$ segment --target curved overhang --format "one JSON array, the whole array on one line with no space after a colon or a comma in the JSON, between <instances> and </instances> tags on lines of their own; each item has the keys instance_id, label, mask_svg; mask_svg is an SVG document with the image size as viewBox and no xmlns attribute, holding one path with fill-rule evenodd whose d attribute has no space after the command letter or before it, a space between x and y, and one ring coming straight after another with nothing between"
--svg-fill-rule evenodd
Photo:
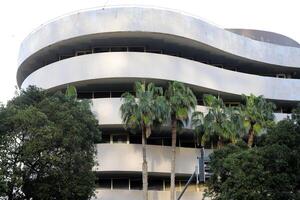
<instances>
[{"instance_id":1,"label":"curved overhang","mask_svg":"<svg viewBox=\"0 0 300 200\"><path fill-rule=\"evenodd\" d=\"M127 200L139 199L143 199L143 194L141 190L119 190L113 189L115 190L107 189L105 190L97 189L95 191L95 196L90 199L93 200L103 199L108 200L114 200L118 199ZM170 199L170 191L161 191L149 190L148 193L148 199L151 200L163 200ZM196 192L186 191L182 197L181 200L196 200L203 199L204 195L203 191ZM177 195L175 196L179 196L181 192L177 190Z\"/></svg>"},{"instance_id":2,"label":"curved overhang","mask_svg":"<svg viewBox=\"0 0 300 200\"><path fill-rule=\"evenodd\" d=\"M118 7L116 8L107 8L85 11L60 18L41 27L25 39L21 45L19 57L19 68L17 74L18 85L21 85L24 79L36 69L32 62L35 59L39 59L38 55L42 54L49 51L53 48L62 48L70 43L70 41L76 40L80 41L83 38L92 38L105 37L110 38L110 35L117 34L131 34L135 37L147 34L155 34L165 39L172 38L173 41L184 39L189 41L200 48L204 49L213 54L218 54L251 63L257 63L282 67L299 68L300 64L300 48L284 46L258 41L236 34L207 23L201 19L180 13L164 9L145 8L137 7Z\"/></svg>"},{"instance_id":3,"label":"curved overhang","mask_svg":"<svg viewBox=\"0 0 300 200\"><path fill-rule=\"evenodd\" d=\"M99 124L103 127L123 127L122 119L121 118L120 109L122 102L123 101L119 98L101 98L97 99L92 99L92 104L91 109L96 118L99 120ZM274 113L275 117L275 121L279 121L284 119L288 117L289 115L290 114L282 113ZM208 112L208 108L204 106L198 105L197 105L195 109L196 111L201 112L205 114ZM191 124L189 124L184 128L188 129L191 129Z\"/></svg>"},{"instance_id":4,"label":"curved overhang","mask_svg":"<svg viewBox=\"0 0 300 200\"><path fill-rule=\"evenodd\" d=\"M76 86L113 81L117 79L122 81L131 80L143 80L147 79L152 80L177 81L182 82L198 90L205 90L220 93L218 94L240 95L244 94L246 95L253 94L257 96L262 95L267 99L273 100L292 101L300 101L300 80L294 79L283 79L253 75L226 70L201 63L178 57L159 54L131 52L112 52L104 53L92 54L74 57L53 63L37 70L28 76L22 85L22 89L30 85L35 85L44 89L64 88L68 84L73 84Z\"/></svg>"},{"instance_id":5,"label":"curved overhang","mask_svg":"<svg viewBox=\"0 0 300 200\"><path fill-rule=\"evenodd\" d=\"M94 166L93 171L97 171L102 173L107 172L141 172L142 154L142 144L97 144L96 147L97 149L96 160L99 164ZM165 174L170 174L171 170L171 160L172 150L171 146L147 145L146 149L147 153L148 167L148 173ZM197 164L197 158L200 154L201 149L192 148L176 147L176 169L175 171L177 175L191 175L194 171Z\"/></svg>"}]
</instances>

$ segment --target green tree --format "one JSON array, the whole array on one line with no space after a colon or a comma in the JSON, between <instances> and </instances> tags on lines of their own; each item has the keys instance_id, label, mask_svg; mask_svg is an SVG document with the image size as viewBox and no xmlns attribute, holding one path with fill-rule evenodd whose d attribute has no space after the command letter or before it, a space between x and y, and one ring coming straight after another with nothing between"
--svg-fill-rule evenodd
<instances>
[{"instance_id":1,"label":"green tree","mask_svg":"<svg viewBox=\"0 0 300 200\"><path fill-rule=\"evenodd\" d=\"M65 94L67 97L76 98L77 98L77 91L76 87L72 85L68 85L66 90Z\"/></svg>"},{"instance_id":2,"label":"green tree","mask_svg":"<svg viewBox=\"0 0 300 200\"><path fill-rule=\"evenodd\" d=\"M273 111L274 113L275 106L272 102L268 102L262 97L264 96L259 96L257 97L252 94L249 96L242 95L245 100L245 105L241 105L241 115L243 122L244 126L248 129L248 146L251 147L253 146L255 134L256 135L260 133L267 128L272 126L274 123L274 116Z\"/></svg>"},{"instance_id":3,"label":"green tree","mask_svg":"<svg viewBox=\"0 0 300 200\"><path fill-rule=\"evenodd\" d=\"M217 138L218 148L222 148L224 141L229 141L235 143L239 137L242 129L241 120L239 116L239 111L231 107L226 107L222 99L218 97L211 95L204 95L203 101L205 106L208 108L208 113L204 114L200 112L194 112L192 118L192 124L195 130L196 134L200 135L201 143L203 147L207 141L211 141L215 138Z\"/></svg>"},{"instance_id":4,"label":"green tree","mask_svg":"<svg viewBox=\"0 0 300 200\"><path fill-rule=\"evenodd\" d=\"M94 156L95 150L94 143L99 140L100 133L98 122L90 110L90 103L87 101L78 101L74 98L68 97L61 93L51 94L31 86L26 90L22 90L20 94L6 104L6 106L1 108L0 113L0 187L4 186L1 196L6 197L10 200L22 199L33 200L38 199L87 200L93 195L95 176L92 170L94 163Z\"/></svg>"},{"instance_id":5,"label":"green tree","mask_svg":"<svg viewBox=\"0 0 300 200\"><path fill-rule=\"evenodd\" d=\"M221 149L214 152L211 156L210 166L213 174L208 184L208 190L205 195L210 197L214 200L225 200L230 199L241 200L245 199L250 200L278 200L285 199L289 200L300 199L300 195L299 191L300 185L300 149L299 145L300 139L299 113L294 113L291 119L287 119L280 122L272 128L268 130L268 133L263 136L260 143L255 148L249 148L244 144L240 143L236 145L229 145Z\"/></svg>"},{"instance_id":6,"label":"green tree","mask_svg":"<svg viewBox=\"0 0 300 200\"><path fill-rule=\"evenodd\" d=\"M194 109L197 103L197 100L191 89L187 87L183 84L178 82L171 82L173 83L169 83L169 85L166 91L166 98L168 102L171 109L170 110L171 123L172 141L172 148L171 171L171 183L170 192L171 200L175 200L176 195L175 192L175 173L176 151L176 145L177 133L178 127L180 127L187 121L189 117L189 113Z\"/></svg>"},{"instance_id":7,"label":"green tree","mask_svg":"<svg viewBox=\"0 0 300 200\"><path fill-rule=\"evenodd\" d=\"M139 129L141 130L142 140L142 152L143 162L142 166L143 180L143 199L146 200L148 199L148 172L146 149L146 145L147 139L151 134L151 130L153 126L162 124L168 118L169 108L165 98L163 95L163 90L161 87L157 87L152 83L147 84L139 82L135 82L135 96L128 92L122 94L122 100L123 102L120 109L121 113L121 117L126 127L134 130Z\"/></svg>"}]
</instances>

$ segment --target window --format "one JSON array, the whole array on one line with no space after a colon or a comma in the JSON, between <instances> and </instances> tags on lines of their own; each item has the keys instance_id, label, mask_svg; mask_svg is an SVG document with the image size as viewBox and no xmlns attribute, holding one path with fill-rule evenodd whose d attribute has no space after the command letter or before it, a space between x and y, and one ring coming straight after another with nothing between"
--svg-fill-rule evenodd
<instances>
[{"instance_id":1,"label":"window","mask_svg":"<svg viewBox=\"0 0 300 200\"><path fill-rule=\"evenodd\" d=\"M102 178L100 177L96 182L96 187L102 189L111 189L111 179L109 178Z\"/></svg>"},{"instance_id":2,"label":"window","mask_svg":"<svg viewBox=\"0 0 300 200\"><path fill-rule=\"evenodd\" d=\"M128 51L137 52L144 52L145 51L145 47L140 47L136 46L138 47L128 47Z\"/></svg>"},{"instance_id":3,"label":"window","mask_svg":"<svg viewBox=\"0 0 300 200\"><path fill-rule=\"evenodd\" d=\"M120 143L127 144L129 143L128 136L127 134L113 134L115 135L111 135L111 142L114 143Z\"/></svg>"},{"instance_id":4,"label":"window","mask_svg":"<svg viewBox=\"0 0 300 200\"><path fill-rule=\"evenodd\" d=\"M104 134L102 134L101 144L102 143L110 143L110 135Z\"/></svg>"},{"instance_id":5,"label":"window","mask_svg":"<svg viewBox=\"0 0 300 200\"><path fill-rule=\"evenodd\" d=\"M142 179L140 178L130 178L130 189L133 190L142 190Z\"/></svg>"},{"instance_id":6,"label":"window","mask_svg":"<svg viewBox=\"0 0 300 200\"><path fill-rule=\"evenodd\" d=\"M75 55L60 55L59 58L59 60L61 60L73 57Z\"/></svg>"},{"instance_id":7,"label":"window","mask_svg":"<svg viewBox=\"0 0 300 200\"><path fill-rule=\"evenodd\" d=\"M82 55L91 54L92 52L92 50L85 50L83 51L76 51L76 54L74 55L78 56Z\"/></svg>"},{"instance_id":8,"label":"window","mask_svg":"<svg viewBox=\"0 0 300 200\"><path fill-rule=\"evenodd\" d=\"M240 105L240 102L225 102L225 106L228 107L236 107Z\"/></svg>"},{"instance_id":9,"label":"window","mask_svg":"<svg viewBox=\"0 0 300 200\"><path fill-rule=\"evenodd\" d=\"M95 47L97 48L93 48L93 53L97 53L108 52L110 51L109 47Z\"/></svg>"},{"instance_id":10,"label":"window","mask_svg":"<svg viewBox=\"0 0 300 200\"><path fill-rule=\"evenodd\" d=\"M129 188L129 179L125 178L116 178L118 179L113 179L113 189L123 189L128 190Z\"/></svg>"},{"instance_id":11,"label":"window","mask_svg":"<svg viewBox=\"0 0 300 200\"><path fill-rule=\"evenodd\" d=\"M152 178L150 177L148 181L148 190L163 190L164 188L163 180L161 179Z\"/></svg>"},{"instance_id":12,"label":"window","mask_svg":"<svg viewBox=\"0 0 300 200\"><path fill-rule=\"evenodd\" d=\"M155 50L149 49L145 51L152 53L157 53L161 54L162 52L162 50Z\"/></svg>"},{"instance_id":13,"label":"window","mask_svg":"<svg viewBox=\"0 0 300 200\"><path fill-rule=\"evenodd\" d=\"M110 50L111 48L111 52L119 52L128 51L127 47L111 47Z\"/></svg>"},{"instance_id":14,"label":"window","mask_svg":"<svg viewBox=\"0 0 300 200\"><path fill-rule=\"evenodd\" d=\"M89 99L93 98L93 96L92 92L81 92L77 94L78 98L81 99Z\"/></svg>"},{"instance_id":15,"label":"window","mask_svg":"<svg viewBox=\"0 0 300 200\"><path fill-rule=\"evenodd\" d=\"M142 142L140 134L131 134L130 137L130 144L141 144Z\"/></svg>"},{"instance_id":16,"label":"window","mask_svg":"<svg viewBox=\"0 0 300 200\"><path fill-rule=\"evenodd\" d=\"M111 93L111 97L121 97L121 95L126 91L112 91Z\"/></svg>"},{"instance_id":17,"label":"window","mask_svg":"<svg viewBox=\"0 0 300 200\"><path fill-rule=\"evenodd\" d=\"M151 137L147 139L147 144L154 145L162 145L162 138L160 137Z\"/></svg>"},{"instance_id":18,"label":"window","mask_svg":"<svg viewBox=\"0 0 300 200\"><path fill-rule=\"evenodd\" d=\"M110 92L94 92L94 98L110 98L111 96L110 97Z\"/></svg>"}]
</instances>

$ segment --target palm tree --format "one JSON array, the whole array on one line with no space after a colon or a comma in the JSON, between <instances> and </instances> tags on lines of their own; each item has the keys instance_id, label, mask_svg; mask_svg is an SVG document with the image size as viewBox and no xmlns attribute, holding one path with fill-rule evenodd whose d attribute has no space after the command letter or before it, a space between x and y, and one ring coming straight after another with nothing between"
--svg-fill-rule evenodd
<instances>
[{"instance_id":1,"label":"palm tree","mask_svg":"<svg viewBox=\"0 0 300 200\"><path fill-rule=\"evenodd\" d=\"M241 113L244 126L248 129L248 137L247 142L249 147L253 147L254 139L255 135L261 133L264 129L269 127L273 125L274 123L274 116L273 111L274 113L275 106L272 102L268 102L262 97L264 96L258 96L258 97L252 94L249 95L251 96L242 95L245 100L245 105L242 105L241 109Z\"/></svg>"},{"instance_id":2,"label":"palm tree","mask_svg":"<svg viewBox=\"0 0 300 200\"><path fill-rule=\"evenodd\" d=\"M171 195L171 200L175 200L175 170L176 150L177 127L179 127L183 125L188 119L190 111L195 108L196 104L197 104L197 100L191 89L187 87L183 84L178 82L172 82L171 84L170 82L165 95L170 107L171 128L172 136L172 149L171 172L171 186L170 191Z\"/></svg>"},{"instance_id":3,"label":"palm tree","mask_svg":"<svg viewBox=\"0 0 300 200\"><path fill-rule=\"evenodd\" d=\"M194 128L197 135L200 135L202 147L206 142L216 137L218 141L217 147L222 148L224 140L228 140L233 143L235 143L240 133L242 128L238 110L231 107L226 107L221 99L212 95L204 95L204 105L208 107L208 112L204 117L204 114L200 112L193 113L192 120L192 124Z\"/></svg>"},{"instance_id":4,"label":"palm tree","mask_svg":"<svg viewBox=\"0 0 300 200\"><path fill-rule=\"evenodd\" d=\"M135 82L135 96L128 92L122 93L122 100L123 102L120 108L122 120L126 127L132 129L140 129L142 137L142 152L143 162L142 166L143 182L143 199L146 200L148 199L148 178L146 154L146 140L151 134L151 130L153 126L165 122L168 117L169 109L168 105L164 96L163 95L163 90L161 87L157 87L152 83L147 84L139 82Z\"/></svg>"},{"instance_id":5,"label":"palm tree","mask_svg":"<svg viewBox=\"0 0 300 200\"><path fill-rule=\"evenodd\" d=\"M67 88L65 94L67 97L74 98L76 99L77 97L77 90L75 86L71 85L67 85Z\"/></svg>"}]
</instances>

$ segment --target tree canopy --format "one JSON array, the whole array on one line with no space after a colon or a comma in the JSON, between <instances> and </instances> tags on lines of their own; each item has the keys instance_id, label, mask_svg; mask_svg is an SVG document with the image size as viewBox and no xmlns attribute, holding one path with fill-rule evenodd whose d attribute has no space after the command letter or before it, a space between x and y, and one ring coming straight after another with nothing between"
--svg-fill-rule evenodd
<instances>
[{"instance_id":1,"label":"tree canopy","mask_svg":"<svg viewBox=\"0 0 300 200\"><path fill-rule=\"evenodd\" d=\"M90 110L90 102L76 100L73 95L67 96L59 92L52 94L31 86L26 90L22 90L20 94L7 103L7 106L0 106L0 197L5 197L10 200L21 199L40 199L85 200L90 198L93 194L95 178L91 168L94 166L94 156L95 150L94 143L99 140L100 134L98 122Z\"/></svg>"},{"instance_id":2,"label":"tree canopy","mask_svg":"<svg viewBox=\"0 0 300 200\"><path fill-rule=\"evenodd\" d=\"M261 139L257 146L253 148L247 148L246 144L240 143L236 145L231 144L222 149L215 151L211 156L211 162L210 164L213 174L208 184L208 190L206 194L216 200L235 199L259 200L300 199L299 191L300 187L300 149L299 145L300 141L300 115L299 108L293 112L292 118L281 121L274 127L267 132Z\"/></svg>"}]
</instances>

